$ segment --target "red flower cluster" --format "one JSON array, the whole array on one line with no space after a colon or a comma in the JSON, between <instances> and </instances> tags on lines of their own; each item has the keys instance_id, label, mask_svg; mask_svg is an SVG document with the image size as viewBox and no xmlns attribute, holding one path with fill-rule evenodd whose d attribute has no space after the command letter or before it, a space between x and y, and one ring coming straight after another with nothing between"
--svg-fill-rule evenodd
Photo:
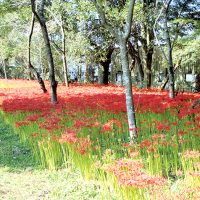
<instances>
[{"instance_id":1,"label":"red flower cluster","mask_svg":"<svg viewBox=\"0 0 200 200\"><path fill-rule=\"evenodd\" d=\"M113 174L117 179L120 185L125 186L140 188L146 188L152 186L162 186L167 184L167 180L161 177L157 176L151 176L144 172L145 171L141 168L143 167L142 162L141 160L123 159L119 159L121 160L117 160L114 164L109 164L104 167L104 170Z\"/></svg>"}]
</instances>

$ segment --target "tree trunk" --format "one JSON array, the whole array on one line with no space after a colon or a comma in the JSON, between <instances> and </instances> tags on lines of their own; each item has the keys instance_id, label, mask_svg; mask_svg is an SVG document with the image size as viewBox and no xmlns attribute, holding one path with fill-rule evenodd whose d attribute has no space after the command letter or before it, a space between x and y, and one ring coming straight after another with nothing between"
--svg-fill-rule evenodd
<instances>
[{"instance_id":1,"label":"tree trunk","mask_svg":"<svg viewBox=\"0 0 200 200\"><path fill-rule=\"evenodd\" d=\"M143 40L143 48L145 52L146 68L147 71L146 72L147 83L146 87L149 88L151 88L152 82L152 62L154 47L153 42L154 44L154 40L153 23L154 23L149 15L150 15L150 12L148 12L152 9L152 5L156 6L156 0L150 0L152 1L147 0L143 0L143 9L145 18L144 27L144 31L145 37Z\"/></svg>"},{"instance_id":2,"label":"tree trunk","mask_svg":"<svg viewBox=\"0 0 200 200\"><path fill-rule=\"evenodd\" d=\"M130 136L130 140L133 141L137 136L135 111L133 99L132 86L131 74L129 68L128 54L128 50L126 44L126 40L119 36L120 54L121 61L122 63L123 77L123 81L125 86L126 104L127 113L128 119L129 130Z\"/></svg>"},{"instance_id":3,"label":"tree trunk","mask_svg":"<svg viewBox=\"0 0 200 200\"><path fill-rule=\"evenodd\" d=\"M45 17L44 16L44 12L45 0L39 0L41 1L37 4L38 14L35 10L35 0L31 0L32 10L32 11L38 20L40 24L44 41L46 50L47 52L47 57L49 69L49 75L51 91L51 103L53 104L57 103L57 84L58 84L56 80L55 79L54 64L53 57L50 44L48 33L46 25Z\"/></svg>"},{"instance_id":4,"label":"tree trunk","mask_svg":"<svg viewBox=\"0 0 200 200\"><path fill-rule=\"evenodd\" d=\"M134 142L134 141L137 136L137 131L135 113L133 98L132 89L132 85L131 76L129 68L128 51L127 46L127 42L130 35L131 28L133 16L133 12L135 3L135 0L130 0L128 7L128 11L126 21L124 25L123 26L113 27L113 24L111 24L107 23L106 14L105 16L104 9L101 4L100 4L95 0L91 1L93 2L101 18L103 24L107 30L113 33L118 41L118 43L120 47L120 55L122 66L124 83L125 87L126 105L128 121L130 139L131 143Z\"/></svg>"},{"instance_id":5,"label":"tree trunk","mask_svg":"<svg viewBox=\"0 0 200 200\"><path fill-rule=\"evenodd\" d=\"M166 76L166 77L162 83L160 87L160 90L163 91L166 85L169 80L169 72ZM177 63L174 69L174 74L175 72L180 65L181 63L181 58Z\"/></svg>"},{"instance_id":6,"label":"tree trunk","mask_svg":"<svg viewBox=\"0 0 200 200\"><path fill-rule=\"evenodd\" d=\"M113 48L109 48L111 49L108 49L106 56L106 60L105 61L101 61L100 64L101 64L103 68L102 79L102 84L107 85L109 81L109 68L111 61L111 57L114 49Z\"/></svg>"},{"instance_id":7,"label":"tree trunk","mask_svg":"<svg viewBox=\"0 0 200 200\"><path fill-rule=\"evenodd\" d=\"M91 83L90 79L89 68L88 64L86 63L85 73L84 82L85 83Z\"/></svg>"},{"instance_id":8,"label":"tree trunk","mask_svg":"<svg viewBox=\"0 0 200 200\"><path fill-rule=\"evenodd\" d=\"M200 92L200 73L198 73L195 80L195 92Z\"/></svg>"},{"instance_id":9,"label":"tree trunk","mask_svg":"<svg viewBox=\"0 0 200 200\"><path fill-rule=\"evenodd\" d=\"M152 62L153 52L153 48L149 48L151 49L148 49L148 51L146 55L146 60L147 74L147 88L151 88L152 82Z\"/></svg>"},{"instance_id":10,"label":"tree trunk","mask_svg":"<svg viewBox=\"0 0 200 200\"><path fill-rule=\"evenodd\" d=\"M65 36L65 32L64 27L63 20L61 22L62 24L61 25L62 41L62 51L63 67L63 72L65 83L66 86L69 87L68 75L66 74L68 74L67 71L68 73L67 67L66 52Z\"/></svg>"},{"instance_id":11,"label":"tree trunk","mask_svg":"<svg viewBox=\"0 0 200 200\"><path fill-rule=\"evenodd\" d=\"M3 66L4 74L4 78L7 79L7 75L6 66L6 62L7 61L3 60Z\"/></svg>"},{"instance_id":12,"label":"tree trunk","mask_svg":"<svg viewBox=\"0 0 200 200\"><path fill-rule=\"evenodd\" d=\"M136 60L137 64L138 70L140 81L141 86L143 86L144 76L144 72L142 62L140 58L139 49L139 47L137 51L129 40L128 45L129 49L129 53L132 58L132 59Z\"/></svg>"},{"instance_id":13,"label":"tree trunk","mask_svg":"<svg viewBox=\"0 0 200 200\"><path fill-rule=\"evenodd\" d=\"M174 78L174 70L173 63L172 52L172 48L170 36L167 22L167 9L165 9L164 18L164 27L166 40L168 51L167 58L168 66L169 82L169 96L170 98L174 98L175 96Z\"/></svg>"},{"instance_id":14,"label":"tree trunk","mask_svg":"<svg viewBox=\"0 0 200 200\"><path fill-rule=\"evenodd\" d=\"M103 73L102 82L104 85L108 85L109 80L108 76L109 78L109 64L111 63L106 62L108 63L104 62L102 66L103 66Z\"/></svg>"},{"instance_id":15,"label":"tree trunk","mask_svg":"<svg viewBox=\"0 0 200 200\"><path fill-rule=\"evenodd\" d=\"M37 71L33 66L31 62L31 42L33 31L35 21L35 17L33 13L32 16L31 27L28 39L28 66L30 70L30 72L32 71L38 81L39 84L43 92L46 93L47 91L46 87L45 86L44 82L40 75Z\"/></svg>"}]
</instances>

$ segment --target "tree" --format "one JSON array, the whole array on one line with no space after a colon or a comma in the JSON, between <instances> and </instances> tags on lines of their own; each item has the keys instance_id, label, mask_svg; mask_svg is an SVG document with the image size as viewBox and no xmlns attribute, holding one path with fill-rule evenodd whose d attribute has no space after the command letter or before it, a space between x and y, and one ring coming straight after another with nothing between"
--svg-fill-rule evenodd
<instances>
[{"instance_id":1,"label":"tree","mask_svg":"<svg viewBox=\"0 0 200 200\"><path fill-rule=\"evenodd\" d=\"M175 85L175 79L174 72L175 70L173 60L173 49L179 45L177 42L179 37L184 37L193 29L194 20L198 20L197 13L199 12L195 10L198 8L198 7L195 0L189 1L191 0L184 0L186 1L179 0L175 2L172 2L172 0L162 0L157 8L161 9L157 12L159 13L156 20L155 19L154 30L154 34L156 38L158 44L163 54L163 56L167 62L168 69L169 91L169 96L170 98L174 98ZM165 38L164 40L158 39L158 32L162 32L162 28L156 31L155 26L156 24L160 24L161 28L163 24L164 39ZM179 63L181 59L182 65L184 62L184 56L180 58L181 53L180 55L180 52L175 62ZM166 52L163 47L164 46L166 46ZM183 49L180 50L183 51ZM193 13L192 15L190 14Z\"/></svg>"},{"instance_id":2,"label":"tree","mask_svg":"<svg viewBox=\"0 0 200 200\"><path fill-rule=\"evenodd\" d=\"M31 0L31 3L32 11L35 16L39 22L42 31L43 37L45 44L47 55L48 64L49 68L49 76L51 88L51 100L52 104L58 103L57 102L57 84L58 84L56 80L55 81L54 63L52 52L50 44L49 35L48 37L48 32L44 15L44 12L45 0L41 0L37 2L37 9L38 11L36 13L35 4L35 0Z\"/></svg>"},{"instance_id":3,"label":"tree","mask_svg":"<svg viewBox=\"0 0 200 200\"><path fill-rule=\"evenodd\" d=\"M37 71L33 66L31 62L31 40L33 32L35 20L35 16L36 15L32 14L31 26L29 35L28 40L28 65L29 69L33 72L35 76L38 81L41 88L44 93L48 92L47 91L46 87L45 86L44 82L40 75Z\"/></svg>"},{"instance_id":4,"label":"tree","mask_svg":"<svg viewBox=\"0 0 200 200\"><path fill-rule=\"evenodd\" d=\"M94 0L93 1L93 2L101 19L102 25L113 34L117 41L119 45L120 51L120 56L122 65L123 73L123 77L125 88L126 101L126 105L128 120L130 139L132 142L137 135L137 130L135 112L134 104L133 100L132 85L131 76L129 68L128 51L127 46L127 42L130 34L132 22L134 6L135 4L135 0L130 0L129 4L127 4L128 10L128 12L125 21L123 21L119 24L107 18L105 11L104 12L105 8L103 6L105 6L110 3L110 7L112 7L113 12L118 12L118 14L120 14L120 10L126 6L118 6L118 4L114 4L117 2L112 2L112 3L105 1L104 5L102 1Z\"/></svg>"},{"instance_id":5,"label":"tree","mask_svg":"<svg viewBox=\"0 0 200 200\"><path fill-rule=\"evenodd\" d=\"M147 82L146 87L149 88L151 87L152 81L152 66L154 47L154 37L153 26L155 18L153 12L155 9L157 1L155 0L143 0L143 9L144 19L142 23L142 25L144 32L144 36L140 36L139 41L141 42L143 50L145 55L144 55L146 67L146 74Z\"/></svg>"},{"instance_id":6,"label":"tree","mask_svg":"<svg viewBox=\"0 0 200 200\"><path fill-rule=\"evenodd\" d=\"M167 58L168 66L169 82L169 96L170 98L174 98L175 97L175 93L174 78L174 70L172 54L172 45L169 31L168 24L168 13L170 4L172 1L173 0L169 0L165 2L163 6L164 20L164 24L165 36L167 47Z\"/></svg>"},{"instance_id":7,"label":"tree","mask_svg":"<svg viewBox=\"0 0 200 200\"><path fill-rule=\"evenodd\" d=\"M61 38L61 43L62 43L61 47L55 43L53 39L51 40L53 43L55 47L61 55L62 56L63 70L63 75L65 84L67 87L69 86L68 75L67 61L66 50L66 35L65 30L67 26L68 29L68 22L72 19L70 17L65 7L66 7L67 2L65 2L61 0L56 0L58 1L53 1L52 4L51 8L47 10L53 18L56 23L59 27L60 31L59 31ZM68 20L69 18L69 21Z\"/></svg>"}]
</instances>

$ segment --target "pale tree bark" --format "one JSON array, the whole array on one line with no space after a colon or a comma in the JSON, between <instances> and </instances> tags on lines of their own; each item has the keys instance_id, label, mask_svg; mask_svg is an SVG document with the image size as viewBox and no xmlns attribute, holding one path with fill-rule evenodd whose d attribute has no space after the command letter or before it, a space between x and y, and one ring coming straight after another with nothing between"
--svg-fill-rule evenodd
<instances>
[{"instance_id":1,"label":"pale tree bark","mask_svg":"<svg viewBox=\"0 0 200 200\"><path fill-rule=\"evenodd\" d=\"M167 58L168 66L169 82L169 96L170 98L174 98L175 97L175 93L174 78L174 70L172 54L172 46L170 36L167 20L167 15L169 6L171 2L171 0L169 0L165 6L164 11L164 24L165 34L167 46Z\"/></svg>"},{"instance_id":2,"label":"pale tree bark","mask_svg":"<svg viewBox=\"0 0 200 200\"><path fill-rule=\"evenodd\" d=\"M145 17L145 22L143 23L144 29L144 37L141 41L143 45L143 47L145 54L146 72L147 83L146 87L149 88L151 88L152 82L152 65L154 49L154 34L152 26L152 20L150 16L149 15L149 10L153 9L152 8L152 6L156 7L156 0L143 0L143 9Z\"/></svg>"},{"instance_id":3,"label":"pale tree bark","mask_svg":"<svg viewBox=\"0 0 200 200\"><path fill-rule=\"evenodd\" d=\"M50 43L48 32L46 25L45 17L44 16L44 12L45 0L42 0L38 1L37 6L37 11L36 13L35 4L35 0L31 0L32 11L33 13L37 19L41 27L43 37L47 54L47 57L49 69L49 75L51 91L51 103L53 104L57 103L57 84L58 84L56 80L55 79L54 62L51 48Z\"/></svg>"},{"instance_id":4,"label":"pale tree bark","mask_svg":"<svg viewBox=\"0 0 200 200\"><path fill-rule=\"evenodd\" d=\"M49 9L46 10L53 16L53 17L55 21L60 28L62 39L61 37L62 42L62 46L61 48L54 42L53 41L54 46L59 53L60 54L62 55L63 67L63 73L64 81L66 86L69 87L68 72L67 64L66 47L66 38L65 33L64 22L63 15L65 15L61 12L60 16L58 17Z\"/></svg>"},{"instance_id":5,"label":"pale tree bark","mask_svg":"<svg viewBox=\"0 0 200 200\"><path fill-rule=\"evenodd\" d=\"M101 5L102 4L99 4L97 0L93 0L93 2L101 19L102 23L116 38L120 47L120 57L122 65L124 83L125 87L126 105L128 121L130 140L132 142L133 142L137 136L137 130L135 112L133 97L132 88L132 83L131 76L129 68L128 52L127 43L130 33L131 29L133 14L134 7L135 3L135 0L130 0L128 10L127 18L124 26L122 27L113 27L113 25L108 23L103 9Z\"/></svg>"},{"instance_id":6,"label":"pale tree bark","mask_svg":"<svg viewBox=\"0 0 200 200\"><path fill-rule=\"evenodd\" d=\"M167 18L168 16L168 12L169 6L172 1L173 0L167 0L163 2L163 4L162 8L161 8L157 18L156 19L153 27L154 33L157 43L159 46L163 55L167 62L168 66L168 78L167 82L169 79L169 96L170 98L174 98L175 96L175 87L174 70L172 52L173 48L170 36L168 24ZM165 36L167 47L167 54L165 54L165 52L161 45L156 33L156 25L162 14L164 15L163 18L164 24Z\"/></svg>"},{"instance_id":7,"label":"pale tree bark","mask_svg":"<svg viewBox=\"0 0 200 200\"><path fill-rule=\"evenodd\" d=\"M62 18L61 20L61 26L62 42L62 51L63 67L63 72L65 84L68 88L69 87L68 74L67 76L68 72L67 74L68 71L67 66L66 51L66 47L65 36L64 23Z\"/></svg>"},{"instance_id":8,"label":"pale tree bark","mask_svg":"<svg viewBox=\"0 0 200 200\"><path fill-rule=\"evenodd\" d=\"M86 61L85 74L84 83L91 83L89 71L89 66L87 62Z\"/></svg>"},{"instance_id":9,"label":"pale tree bark","mask_svg":"<svg viewBox=\"0 0 200 200\"><path fill-rule=\"evenodd\" d=\"M4 74L4 78L7 79L7 75L6 66L6 62L7 61L3 60L3 66Z\"/></svg>"},{"instance_id":10,"label":"pale tree bark","mask_svg":"<svg viewBox=\"0 0 200 200\"><path fill-rule=\"evenodd\" d=\"M33 33L34 25L35 21L35 17L33 13L32 15L31 26L28 39L28 66L30 70L31 71L32 71L38 81L39 84L43 92L46 93L47 91L46 87L45 86L44 82L40 75L37 71L33 66L31 62L31 41Z\"/></svg>"}]
</instances>

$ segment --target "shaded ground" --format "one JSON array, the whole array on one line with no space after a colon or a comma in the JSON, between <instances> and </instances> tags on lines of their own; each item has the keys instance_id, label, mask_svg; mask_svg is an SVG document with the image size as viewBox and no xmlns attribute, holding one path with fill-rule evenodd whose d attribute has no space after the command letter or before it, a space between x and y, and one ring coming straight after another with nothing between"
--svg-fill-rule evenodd
<instances>
[{"instance_id":1,"label":"shaded ground","mask_svg":"<svg viewBox=\"0 0 200 200\"><path fill-rule=\"evenodd\" d=\"M39 168L32 157L29 148L21 144L20 144L18 136L15 134L13 129L4 123L2 117L0 117L0 200L44 200L48 199L55 200L88 200L92 199L97 200L104 199L102 200L107 200L117 199L107 194L99 184L99 183L92 181L87 181L83 179L78 171L74 169L64 169L57 171L53 171L43 170Z\"/></svg>"}]
</instances>

